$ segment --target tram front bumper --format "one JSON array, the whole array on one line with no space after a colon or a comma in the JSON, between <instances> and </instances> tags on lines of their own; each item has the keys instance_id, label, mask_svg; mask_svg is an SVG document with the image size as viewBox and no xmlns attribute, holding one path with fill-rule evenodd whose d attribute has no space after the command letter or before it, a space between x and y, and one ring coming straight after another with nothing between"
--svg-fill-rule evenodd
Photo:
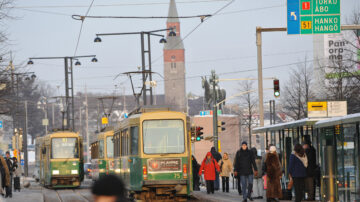
<instances>
[{"instance_id":1,"label":"tram front bumper","mask_svg":"<svg viewBox=\"0 0 360 202\"><path fill-rule=\"evenodd\" d=\"M144 187L151 187L156 188L156 194L166 194L170 192L175 192L176 194L183 195L187 194L187 185L188 181L186 180L144 180L143 183Z\"/></svg>"},{"instance_id":2,"label":"tram front bumper","mask_svg":"<svg viewBox=\"0 0 360 202\"><path fill-rule=\"evenodd\" d=\"M54 176L51 178L51 182L52 186L57 187L75 186L80 186L80 179L78 175L74 176L58 176L54 177Z\"/></svg>"}]
</instances>

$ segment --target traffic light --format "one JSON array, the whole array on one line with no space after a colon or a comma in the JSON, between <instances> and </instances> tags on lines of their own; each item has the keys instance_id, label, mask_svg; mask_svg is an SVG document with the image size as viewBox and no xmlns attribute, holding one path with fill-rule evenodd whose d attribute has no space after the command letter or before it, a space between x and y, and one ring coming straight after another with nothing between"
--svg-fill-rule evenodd
<instances>
[{"instance_id":1,"label":"traffic light","mask_svg":"<svg viewBox=\"0 0 360 202\"><path fill-rule=\"evenodd\" d=\"M279 97L280 95L280 86L279 81L280 80L277 79L273 80L274 88L274 95L275 97Z\"/></svg>"},{"instance_id":2,"label":"traffic light","mask_svg":"<svg viewBox=\"0 0 360 202\"><path fill-rule=\"evenodd\" d=\"M203 137L202 135L203 135L202 129L203 131L203 127L201 127L197 126L195 130L195 133L196 141L199 141L204 138Z\"/></svg>"},{"instance_id":3,"label":"traffic light","mask_svg":"<svg viewBox=\"0 0 360 202\"><path fill-rule=\"evenodd\" d=\"M196 133L195 135L196 127L192 126L190 129L191 137L191 141L194 142L196 138Z\"/></svg>"},{"instance_id":4,"label":"traffic light","mask_svg":"<svg viewBox=\"0 0 360 202\"><path fill-rule=\"evenodd\" d=\"M226 128L221 126L225 125L225 122L221 121L218 121L218 126L217 124L218 129L218 133L219 133L225 130Z\"/></svg>"}]
</instances>

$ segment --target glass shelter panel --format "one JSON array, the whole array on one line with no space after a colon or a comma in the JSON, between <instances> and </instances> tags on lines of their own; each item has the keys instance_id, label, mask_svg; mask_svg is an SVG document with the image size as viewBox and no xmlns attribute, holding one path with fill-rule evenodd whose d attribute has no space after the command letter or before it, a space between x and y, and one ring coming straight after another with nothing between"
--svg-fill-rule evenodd
<instances>
[{"instance_id":1,"label":"glass shelter panel","mask_svg":"<svg viewBox=\"0 0 360 202\"><path fill-rule=\"evenodd\" d=\"M337 158L337 179L339 195L339 201L354 201L356 193L359 187L356 187L356 171L358 168L356 158L357 158L355 144L356 146L356 124L348 124L344 125L335 127L335 133L341 132L336 135L337 145L337 156L342 158Z\"/></svg>"}]
</instances>

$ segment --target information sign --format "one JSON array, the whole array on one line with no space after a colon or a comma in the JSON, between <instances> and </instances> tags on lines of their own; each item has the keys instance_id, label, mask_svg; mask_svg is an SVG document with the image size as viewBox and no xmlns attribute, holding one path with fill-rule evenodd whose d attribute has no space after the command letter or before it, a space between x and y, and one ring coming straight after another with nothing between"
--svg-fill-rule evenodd
<instances>
[{"instance_id":1,"label":"information sign","mask_svg":"<svg viewBox=\"0 0 360 202\"><path fill-rule=\"evenodd\" d=\"M340 17L340 0L287 0L287 28L288 34L320 34L339 33L341 32Z\"/></svg>"}]
</instances>

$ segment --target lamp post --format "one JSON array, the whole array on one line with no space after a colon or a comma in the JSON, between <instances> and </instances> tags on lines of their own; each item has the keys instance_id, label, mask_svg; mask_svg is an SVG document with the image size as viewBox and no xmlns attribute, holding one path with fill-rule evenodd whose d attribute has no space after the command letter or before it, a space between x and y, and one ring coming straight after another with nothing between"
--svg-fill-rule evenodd
<instances>
[{"instance_id":1,"label":"lamp post","mask_svg":"<svg viewBox=\"0 0 360 202\"><path fill-rule=\"evenodd\" d=\"M176 34L173 30L174 28L170 27L172 28L148 31L134 32L112 33L104 33L96 34L96 38L94 40L95 43L102 42L101 36L125 35L140 35L141 43L142 68L142 87L143 105L147 105L147 91L149 91L150 95L150 105L153 105L153 93L152 88L154 88L150 85L147 89L146 83L148 79L148 82L152 82L152 78L151 55L151 51L150 38L151 36L155 36L162 37L159 42L160 43L167 43L166 39L164 38L165 36L161 34L157 34L157 32L169 31L169 36L176 36ZM146 68L145 59L145 54L148 54L148 68ZM147 36L147 50L145 50L145 36Z\"/></svg>"},{"instance_id":2,"label":"lamp post","mask_svg":"<svg viewBox=\"0 0 360 202\"><path fill-rule=\"evenodd\" d=\"M75 59L75 65L77 66L81 65L79 58L86 58L90 57L92 58L91 62L97 62L96 55L85 55L81 56L74 56L52 57L35 57L29 58L28 65L32 65L34 64L33 60L38 60L40 59L45 60L56 59L54 60L62 59L64 60L65 74L65 99L66 111L65 109L66 115L66 122L68 126L69 124L69 129L74 131L75 129L74 114L74 96L73 75L73 62ZM64 119L63 122L64 124Z\"/></svg>"}]
</instances>

